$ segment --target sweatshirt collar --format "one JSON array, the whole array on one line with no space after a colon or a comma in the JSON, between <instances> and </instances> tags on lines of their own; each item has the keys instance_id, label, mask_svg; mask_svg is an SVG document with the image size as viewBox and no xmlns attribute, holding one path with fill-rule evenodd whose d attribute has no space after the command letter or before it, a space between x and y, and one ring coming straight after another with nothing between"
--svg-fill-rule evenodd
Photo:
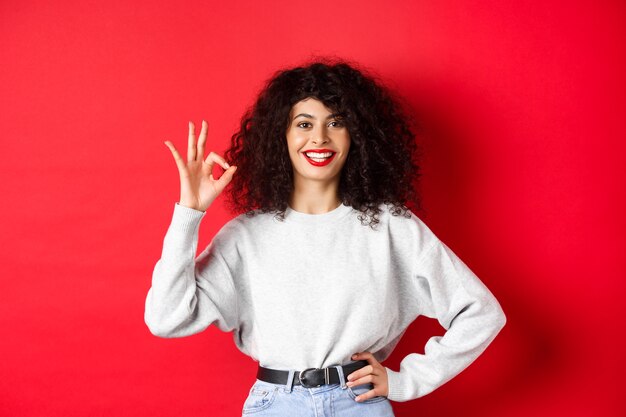
<instances>
[{"instance_id":1,"label":"sweatshirt collar","mask_svg":"<svg viewBox=\"0 0 626 417\"><path fill-rule=\"evenodd\" d=\"M325 213L317 214L313 214L296 211L289 206L285 211L285 220L288 222L293 222L303 224L311 224L320 225L334 222L344 217L354 209L350 206L346 205L342 202L339 206L332 210Z\"/></svg>"}]
</instances>

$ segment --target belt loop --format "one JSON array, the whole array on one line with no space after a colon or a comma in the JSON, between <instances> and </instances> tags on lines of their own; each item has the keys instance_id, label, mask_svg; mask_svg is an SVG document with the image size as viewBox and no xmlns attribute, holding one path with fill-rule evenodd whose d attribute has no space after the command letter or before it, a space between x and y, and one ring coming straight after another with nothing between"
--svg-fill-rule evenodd
<instances>
[{"instance_id":1,"label":"belt loop","mask_svg":"<svg viewBox=\"0 0 626 417\"><path fill-rule=\"evenodd\" d=\"M347 387L345 380L343 369L344 368L340 365L338 365L333 367L337 369L339 380L342 389L346 389Z\"/></svg>"},{"instance_id":2,"label":"belt loop","mask_svg":"<svg viewBox=\"0 0 626 417\"><path fill-rule=\"evenodd\" d=\"M293 370L289 370L289 374L287 380L286 392L290 392L292 391L293 381L294 381L295 371Z\"/></svg>"}]
</instances>

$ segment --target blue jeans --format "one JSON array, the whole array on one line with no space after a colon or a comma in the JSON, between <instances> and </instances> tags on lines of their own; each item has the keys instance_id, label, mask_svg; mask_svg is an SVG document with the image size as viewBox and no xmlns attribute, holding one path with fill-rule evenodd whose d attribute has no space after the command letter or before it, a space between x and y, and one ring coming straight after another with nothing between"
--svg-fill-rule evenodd
<instances>
[{"instance_id":1,"label":"blue jeans","mask_svg":"<svg viewBox=\"0 0 626 417\"><path fill-rule=\"evenodd\" d=\"M340 382L313 388L306 388L300 385L293 385L294 371L290 371L287 384L276 384L258 380L253 384L243 405L242 416L257 417L290 417L294 416L305 417L395 417L390 402L386 397L378 396L359 402L355 401L356 396L363 394L373 388L373 384L368 383L348 388L341 366L336 366Z\"/></svg>"}]
</instances>

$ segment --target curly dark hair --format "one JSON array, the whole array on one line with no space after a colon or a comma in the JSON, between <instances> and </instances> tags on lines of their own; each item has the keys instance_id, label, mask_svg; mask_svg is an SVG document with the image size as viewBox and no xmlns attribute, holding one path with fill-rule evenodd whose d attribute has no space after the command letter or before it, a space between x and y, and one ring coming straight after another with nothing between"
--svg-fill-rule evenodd
<instances>
[{"instance_id":1,"label":"curly dark hair","mask_svg":"<svg viewBox=\"0 0 626 417\"><path fill-rule=\"evenodd\" d=\"M389 211L394 215L409 217L407 202L420 209L421 200L413 184L421 175L418 159L422 149L416 144L415 121L404 109L404 102L374 76L344 60L318 58L306 65L277 71L265 84L254 103L242 116L239 130L232 135L230 147L225 153L225 159L238 168L226 191L227 203L231 211L252 216L256 213L276 212L278 219L283 220L293 186L293 170L287 147L286 134L289 124L289 115L293 105L306 98L314 98L322 102L329 109L342 115L350 136L351 145L341 172L338 193L343 203L360 211L359 220L363 223L369 216L371 228L379 222L380 204L394 205Z\"/></svg>"}]
</instances>

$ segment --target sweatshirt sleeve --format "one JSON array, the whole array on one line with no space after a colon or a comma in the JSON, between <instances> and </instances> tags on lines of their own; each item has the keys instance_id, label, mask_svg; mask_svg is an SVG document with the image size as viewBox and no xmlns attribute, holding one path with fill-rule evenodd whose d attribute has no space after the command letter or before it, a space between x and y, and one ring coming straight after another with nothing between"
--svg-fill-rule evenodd
<instances>
[{"instance_id":1,"label":"sweatshirt sleeve","mask_svg":"<svg viewBox=\"0 0 626 417\"><path fill-rule=\"evenodd\" d=\"M206 213L175 203L173 217L164 239L161 257L157 262L153 271L151 287L148 292L145 302L144 321L153 335L168 338L188 336L205 330L209 325L214 324L221 330L226 332L234 330L238 326L237 296L232 277L224 260L217 249L217 235L204 251L196 258L199 225Z\"/></svg>"},{"instance_id":2,"label":"sweatshirt sleeve","mask_svg":"<svg viewBox=\"0 0 626 417\"><path fill-rule=\"evenodd\" d=\"M475 274L440 239L436 239L419 260L412 277L422 315L437 319L446 332L443 336L433 336L427 342L423 354L411 353L401 361L399 372L387 368L388 380L388 399L399 402L411 400L426 395L450 380L464 370L486 349L506 323L506 317L499 303L494 296Z\"/></svg>"}]
</instances>

